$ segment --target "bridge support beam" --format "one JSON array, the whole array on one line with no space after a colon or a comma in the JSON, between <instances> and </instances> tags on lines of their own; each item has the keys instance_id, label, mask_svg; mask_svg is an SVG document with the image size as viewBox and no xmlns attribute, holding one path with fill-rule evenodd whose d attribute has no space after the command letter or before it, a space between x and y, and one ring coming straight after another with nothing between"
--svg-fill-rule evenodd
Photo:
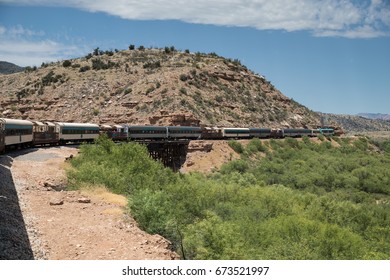
<instances>
[{"instance_id":1,"label":"bridge support beam","mask_svg":"<svg viewBox=\"0 0 390 280\"><path fill-rule=\"evenodd\" d=\"M164 166L171 168L174 171L178 171L185 162L188 150L189 140L177 140L173 141L147 141L139 142L147 146L150 156L154 159L162 162Z\"/></svg>"}]
</instances>

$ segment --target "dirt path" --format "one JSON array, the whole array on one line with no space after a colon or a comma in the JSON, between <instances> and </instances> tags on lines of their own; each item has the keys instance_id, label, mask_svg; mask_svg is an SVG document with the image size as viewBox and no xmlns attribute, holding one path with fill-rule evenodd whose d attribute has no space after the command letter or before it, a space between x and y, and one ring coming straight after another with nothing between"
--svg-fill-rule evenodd
<instances>
[{"instance_id":1,"label":"dirt path","mask_svg":"<svg viewBox=\"0 0 390 280\"><path fill-rule=\"evenodd\" d=\"M134 221L125 211L126 199L121 196L110 194L102 188L94 192L66 191L62 190L66 182L64 167L66 157L77 154L77 149L72 147L56 147L36 149L20 155L10 155L13 160L10 169L13 180L9 180L9 184L13 184L18 196L19 204L34 259L84 259L95 260L102 259L106 260L147 259L174 259L178 256L169 249L169 242L158 235L150 235L139 229Z\"/></svg>"}]
</instances>

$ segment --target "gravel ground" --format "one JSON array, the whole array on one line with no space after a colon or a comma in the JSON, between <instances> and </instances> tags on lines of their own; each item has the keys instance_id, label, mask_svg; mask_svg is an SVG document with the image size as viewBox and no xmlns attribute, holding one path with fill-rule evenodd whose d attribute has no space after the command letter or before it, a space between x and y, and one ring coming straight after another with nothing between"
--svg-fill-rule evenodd
<instances>
[{"instance_id":1,"label":"gravel ground","mask_svg":"<svg viewBox=\"0 0 390 280\"><path fill-rule=\"evenodd\" d=\"M17 159L20 161L30 161L43 162L49 159L58 158L60 158L60 156L56 154L52 153L38 154L40 153L28 153L30 154L26 154L18 156Z\"/></svg>"}]
</instances>

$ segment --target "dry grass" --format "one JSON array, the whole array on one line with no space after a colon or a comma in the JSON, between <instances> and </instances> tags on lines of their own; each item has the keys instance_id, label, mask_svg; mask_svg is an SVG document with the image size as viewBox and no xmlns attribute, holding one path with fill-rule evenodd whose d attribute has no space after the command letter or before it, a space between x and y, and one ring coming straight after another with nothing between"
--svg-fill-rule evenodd
<instances>
[{"instance_id":1,"label":"dry grass","mask_svg":"<svg viewBox=\"0 0 390 280\"><path fill-rule=\"evenodd\" d=\"M102 201L106 203L108 203L124 208L126 207L128 202L126 197L122 195L118 195L110 192L106 187L102 186L94 186L87 184L85 184L81 186L81 193L88 196Z\"/></svg>"},{"instance_id":2,"label":"dry grass","mask_svg":"<svg viewBox=\"0 0 390 280\"><path fill-rule=\"evenodd\" d=\"M116 207L114 208L109 208L102 211L101 214L110 215L122 215L124 212L123 208L120 208Z\"/></svg>"}]
</instances>

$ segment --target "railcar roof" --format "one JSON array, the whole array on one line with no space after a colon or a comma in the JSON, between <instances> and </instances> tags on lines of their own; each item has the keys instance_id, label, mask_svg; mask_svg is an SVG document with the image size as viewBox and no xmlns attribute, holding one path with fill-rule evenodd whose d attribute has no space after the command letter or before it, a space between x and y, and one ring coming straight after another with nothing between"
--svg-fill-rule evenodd
<instances>
[{"instance_id":1,"label":"railcar roof","mask_svg":"<svg viewBox=\"0 0 390 280\"><path fill-rule=\"evenodd\" d=\"M45 122L45 124L47 124L49 126L55 126L55 123L51 122Z\"/></svg>"},{"instance_id":2,"label":"railcar roof","mask_svg":"<svg viewBox=\"0 0 390 280\"><path fill-rule=\"evenodd\" d=\"M168 128L173 129L190 129L197 130L201 130L201 129L200 127L188 126L168 126Z\"/></svg>"},{"instance_id":3,"label":"railcar roof","mask_svg":"<svg viewBox=\"0 0 390 280\"><path fill-rule=\"evenodd\" d=\"M1 118L1 120L3 120L6 124L23 125L31 125L32 127L33 123L31 121L23 120L9 119L5 118Z\"/></svg>"},{"instance_id":4,"label":"railcar roof","mask_svg":"<svg viewBox=\"0 0 390 280\"><path fill-rule=\"evenodd\" d=\"M134 128L147 128L154 129L158 129L167 128L164 126L160 126L144 125L131 125L133 126L128 126L129 129Z\"/></svg>"},{"instance_id":5,"label":"railcar roof","mask_svg":"<svg viewBox=\"0 0 390 280\"><path fill-rule=\"evenodd\" d=\"M42 122L38 121L32 121L34 125L43 126L47 125L46 124Z\"/></svg>"},{"instance_id":6,"label":"railcar roof","mask_svg":"<svg viewBox=\"0 0 390 280\"><path fill-rule=\"evenodd\" d=\"M111 129L113 127L111 125L101 124L100 127L103 128L107 129Z\"/></svg>"},{"instance_id":7,"label":"railcar roof","mask_svg":"<svg viewBox=\"0 0 390 280\"><path fill-rule=\"evenodd\" d=\"M225 127L222 129L226 130L230 129L234 130L232 129L237 130L249 130L249 128L235 127Z\"/></svg>"},{"instance_id":8,"label":"railcar roof","mask_svg":"<svg viewBox=\"0 0 390 280\"><path fill-rule=\"evenodd\" d=\"M72 123L58 122L54 122L57 124L62 127L86 127L95 128L99 128L99 125L95 124L87 123Z\"/></svg>"}]
</instances>

